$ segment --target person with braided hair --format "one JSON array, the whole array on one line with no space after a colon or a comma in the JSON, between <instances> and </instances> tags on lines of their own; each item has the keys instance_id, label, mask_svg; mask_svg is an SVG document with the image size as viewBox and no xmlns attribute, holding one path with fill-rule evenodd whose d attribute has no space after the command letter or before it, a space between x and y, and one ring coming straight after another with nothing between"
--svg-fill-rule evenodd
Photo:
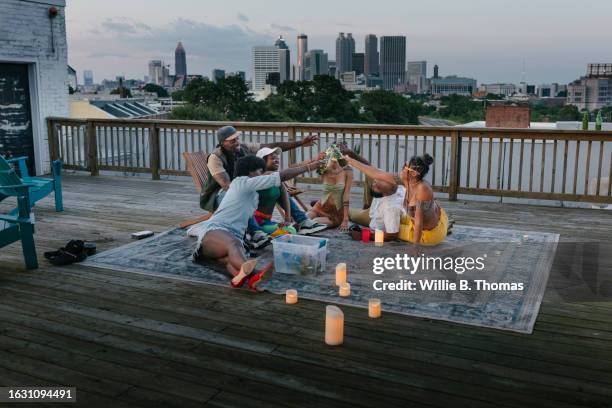
<instances>
[{"instance_id":1,"label":"person with braided hair","mask_svg":"<svg viewBox=\"0 0 612 408\"><path fill-rule=\"evenodd\" d=\"M401 184L405 187L404 213L401 217L399 239L421 245L436 245L443 241L447 236L449 225L447 214L434 199L433 190L430 184L424 179L434 161L431 155L425 153L421 156L413 156L404 166L399 174L399 182L397 176L360 162L348 156L344 156L349 165L361 171L370 178L395 185Z\"/></svg>"}]
</instances>

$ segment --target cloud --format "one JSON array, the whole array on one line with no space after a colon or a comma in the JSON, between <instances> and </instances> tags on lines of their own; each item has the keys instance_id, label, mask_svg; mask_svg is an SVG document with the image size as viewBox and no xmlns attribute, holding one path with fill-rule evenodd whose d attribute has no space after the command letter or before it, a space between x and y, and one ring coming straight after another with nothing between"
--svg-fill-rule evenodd
<instances>
[{"instance_id":1,"label":"cloud","mask_svg":"<svg viewBox=\"0 0 612 408\"><path fill-rule=\"evenodd\" d=\"M88 36L80 36L71 40L72 56L76 63L86 66L97 65L107 77L112 77L117 69L121 69L127 76L142 77L147 71L147 64L150 59L161 59L174 66L174 50L178 41L182 42L186 50L188 73L208 75L214 67L232 71L239 70L250 71L252 47L256 45L272 45L276 36L271 33L263 33L235 24L217 26L187 18L179 18L168 23L154 26L149 26L138 21L123 19L108 19L89 29ZM95 63L88 63L87 59L95 59ZM95 41L96 49L92 50L91 45ZM117 61L125 62L118 67ZM94 36L93 30L100 32Z\"/></svg>"},{"instance_id":2,"label":"cloud","mask_svg":"<svg viewBox=\"0 0 612 408\"><path fill-rule=\"evenodd\" d=\"M122 18L112 19L108 18L101 23L102 29L107 32L113 32L125 34L139 34L139 33L151 31L151 27L143 23L127 19L120 19Z\"/></svg>"},{"instance_id":3,"label":"cloud","mask_svg":"<svg viewBox=\"0 0 612 408\"><path fill-rule=\"evenodd\" d=\"M237 16L238 20L244 22L249 22L250 20L247 16L239 12L238 11Z\"/></svg>"},{"instance_id":4,"label":"cloud","mask_svg":"<svg viewBox=\"0 0 612 408\"><path fill-rule=\"evenodd\" d=\"M289 31L294 32L298 31L294 28L289 26L287 26L275 24L274 23L270 25L272 29L280 31Z\"/></svg>"}]
</instances>

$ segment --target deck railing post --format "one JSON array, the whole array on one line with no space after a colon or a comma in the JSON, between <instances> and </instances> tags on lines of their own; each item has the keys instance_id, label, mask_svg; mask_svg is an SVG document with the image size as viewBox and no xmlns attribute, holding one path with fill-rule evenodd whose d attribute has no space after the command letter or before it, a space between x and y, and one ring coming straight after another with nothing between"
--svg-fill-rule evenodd
<instances>
[{"instance_id":1,"label":"deck railing post","mask_svg":"<svg viewBox=\"0 0 612 408\"><path fill-rule=\"evenodd\" d=\"M461 166L461 142L462 142L459 130L452 130L451 133L451 146L450 169L449 192L449 201L456 201L460 182Z\"/></svg>"},{"instance_id":2,"label":"deck railing post","mask_svg":"<svg viewBox=\"0 0 612 408\"><path fill-rule=\"evenodd\" d=\"M296 164L296 149L290 149L288 153L289 157L289 161L288 166L292 166L292 165ZM288 141L291 142L296 142L295 127L292 126L287 128L288 134Z\"/></svg>"},{"instance_id":3,"label":"deck railing post","mask_svg":"<svg viewBox=\"0 0 612 408\"><path fill-rule=\"evenodd\" d=\"M86 146L88 165L91 175L92 176L99 176L98 160L97 137L95 125L93 121L88 120L86 126Z\"/></svg>"},{"instance_id":4,"label":"deck railing post","mask_svg":"<svg viewBox=\"0 0 612 408\"><path fill-rule=\"evenodd\" d=\"M49 117L47 120L47 132L49 151L50 163L60 158L59 157L58 138L56 130L55 121Z\"/></svg>"},{"instance_id":5,"label":"deck railing post","mask_svg":"<svg viewBox=\"0 0 612 408\"><path fill-rule=\"evenodd\" d=\"M160 152L159 129L157 124L152 124L149 129L149 146L150 164L152 176L152 180L160 180Z\"/></svg>"}]
</instances>

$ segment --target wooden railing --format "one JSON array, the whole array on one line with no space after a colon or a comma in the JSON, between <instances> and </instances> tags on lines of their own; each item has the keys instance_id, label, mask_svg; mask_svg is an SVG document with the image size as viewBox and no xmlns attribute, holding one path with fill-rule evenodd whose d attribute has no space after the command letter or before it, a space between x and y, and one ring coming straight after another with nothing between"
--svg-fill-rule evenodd
<instances>
[{"instance_id":1,"label":"wooden railing","mask_svg":"<svg viewBox=\"0 0 612 408\"><path fill-rule=\"evenodd\" d=\"M359 147L362 155L378 168L397 173L412 156L428 152L435 158L427 179L437 192L448 193L449 199L455 200L459 194L497 196L600 203L612 203L612 132L553 130L434 127L387 125L240 122L231 124L243 132L242 141L263 143L298 140L310 134L319 134L319 145L283 152L280 165L285 166L314 157L329 144L335 141L343 141L353 148ZM227 122L211 122L137 119L133 120L105 119L81 120L61 118L48 118L48 126L50 154L52 159L62 158L65 168L90 171L93 176L104 170L152 174L152 179L159 179L161 175L188 175L182 153L186 151L212 151L216 144L215 131ZM305 178L297 181L318 184L319 178ZM356 185L363 185L363 175L356 171Z\"/></svg>"}]
</instances>

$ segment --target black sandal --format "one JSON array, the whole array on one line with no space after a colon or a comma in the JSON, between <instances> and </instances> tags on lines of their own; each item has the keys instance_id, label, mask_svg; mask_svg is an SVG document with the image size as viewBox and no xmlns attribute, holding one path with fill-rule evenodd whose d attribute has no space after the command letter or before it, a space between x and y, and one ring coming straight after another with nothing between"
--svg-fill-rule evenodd
<instances>
[{"instance_id":1,"label":"black sandal","mask_svg":"<svg viewBox=\"0 0 612 408\"><path fill-rule=\"evenodd\" d=\"M49 259L52 264L57 265L65 265L76 262L79 262L83 260L87 257L96 253L96 244L92 242L85 242L81 240L70 240L65 247L63 247L56 251L50 251L44 253L45 258Z\"/></svg>"}]
</instances>

